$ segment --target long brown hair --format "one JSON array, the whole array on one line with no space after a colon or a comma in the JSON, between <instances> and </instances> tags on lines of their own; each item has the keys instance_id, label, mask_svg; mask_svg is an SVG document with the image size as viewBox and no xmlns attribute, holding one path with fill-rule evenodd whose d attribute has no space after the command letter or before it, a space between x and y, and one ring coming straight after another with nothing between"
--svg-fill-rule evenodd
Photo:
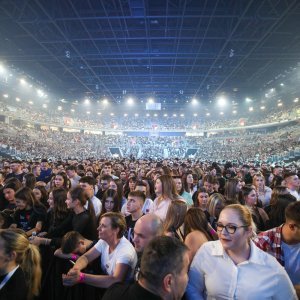
<instances>
[{"instance_id":1,"label":"long brown hair","mask_svg":"<svg viewBox=\"0 0 300 300\"><path fill-rule=\"evenodd\" d=\"M183 201L179 200L176 200L172 201L168 209L164 223L164 232L171 232L175 230L175 231L184 223L184 219L187 211L187 204Z\"/></svg>"},{"instance_id":2,"label":"long brown hair","mask_svg":"<svg viewBox=\"0 0 300 300\"><path fill-rule=\"evenodd\" d=\"M167 175L161 175L161 176L156 179L159 180L160 180L162 184L162 196L163 198L167 198L172 200L176 200L179 198L178 194L176 190L176 186L172 177L173 176Z\"/></svg>"},{"instance_id":3,"label":"long brown hair","mask_svg":"<svg viewBox=\"0 0 300 300\"><path fill-rule=\"evenodd\" d=\"M53 212L54 220L62 220L68 215L69 211L65 202L67 198L67 191L63 188L54 188L52 192L53 196L53 200L54 204Z\"/></svg>"},{"instance_id":4,"label":"long brown hair","mask_svg":"<svg viewBox=\"0 0 300 300\"><path fill-rule=\"evenodd\" d=\"M209 241L214 240L213 236L212 235L209 230L208 223L205 213L198 207L191 207L187 212L184 221L184 237L186 238L187 235L191 232L197 230L203 233Z\"/></svg>"}]
</instances>

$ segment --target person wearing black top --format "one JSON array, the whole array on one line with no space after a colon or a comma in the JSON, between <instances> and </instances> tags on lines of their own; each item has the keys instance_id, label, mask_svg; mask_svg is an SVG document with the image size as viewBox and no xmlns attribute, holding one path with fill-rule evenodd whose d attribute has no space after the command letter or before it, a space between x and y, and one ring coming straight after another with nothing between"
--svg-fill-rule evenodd
<instances>
[{"instance_id":1,"label":"person wearing black top","mask_svg":"<svg viewBox=\"0 0 300 300\"><path fill-rule=\"evenodd\" d=\"M142 208L143 208L145 197L144 193L140 191L132 191L134 192L129 192L128 196L127 205L127 211L131 214L125 217L127 228L125 233L124 236L133 244L134 231L134 227L138 219L143 216Z\"/></svg>"},{"instance_id":2,"label":"person wearing black top","mask_svg":"<svg viewBox=\"0 0 300 300\"><path fill-rule=\"evenodd\" d=\"M153 238L144 251L142 257L140 274L138 282L131 285L121 283L117 283L113 285L107 290L102 299L103 300L141 300L162 300L173 299L178 300L182 298L186 288L188 280L188 275L187 275L189 263L188 253L188 249L182 242L175 238L164 236Z\"/></svg>"},{"instance_id":3,"label":"person wearing black top","mask_svg":"<svg viewBox=\"0 0 300 300\"><path fill-rule=\"evenodd\" d=\"M0 230L0 300L30 300L38 296L40 288L41 277L40 256L38 249L34 245L30 245L28 240L25 236L11 229L4 230Z\"/></svg>"},{"instance_id":4,"label":"person wearing black top","mask_svg":"<svg viewBox=\"0 0 300 300\"><path fill-rule=\"evenodd\" d=\"M83 236L88 239L93 240L97 239L98 234L97 233L96 219L92 202L89 200L88 196L82 187L77 187L68 192L67 197L66 203L69 209L73 210L72 229L78 232ZM88 210L85 209L84 206L88 201Z\"/></svg>"}]
</instances>

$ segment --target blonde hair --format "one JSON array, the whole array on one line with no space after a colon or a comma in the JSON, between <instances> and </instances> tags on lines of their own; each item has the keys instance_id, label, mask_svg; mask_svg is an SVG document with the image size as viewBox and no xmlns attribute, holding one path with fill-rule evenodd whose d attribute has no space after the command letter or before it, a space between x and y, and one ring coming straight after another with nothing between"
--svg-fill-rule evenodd
<instances>
[{"instance_id":1,"label":"blonde hair","mask_svg":"<svg viewBox=\"0 0 300 300\"><path fill-rule=\"evenodd\" d=\"M215 213L216 206L219 204L223 207L221 208L222 210L225 206L226 200L222 194L217 193L213 193L209 198L208 202L208 206L207 209L211 217L217 217Z\"/></svg>"},{"instance_id":2,"label":"blonde hair","mask_svg":"<svg viewBox=\"0 0 300 300\"><path fill-rule=\"evenodd\" d=\"M233 210L238 214L239 218L243 224L244 225L252 228L253 235L255 235L256 231L256 226L253 220L251 212L249 208L240 204L230 204L232 205L224 206L226 207L222 210L230 209Z\"/></svg>"},{"instance_id":3,"label":"blonde hair","mask_svg":"<svg viewBox=\"0 0 300 300\"><path fill-rule=\"evenodd\" d=\"M41 268L41 259L40 254L38 248L34 245L30 244L27 238L22 234L10 229L6 229L4 230L0 230L0 238L3 242L4 252L9 255L12 251L16 252L16 258L15 262L20 266L24 273L26 282L28 289L27 299L32 299L39 295L41 280L42 273Z\"/></svg>"}]
</instances>

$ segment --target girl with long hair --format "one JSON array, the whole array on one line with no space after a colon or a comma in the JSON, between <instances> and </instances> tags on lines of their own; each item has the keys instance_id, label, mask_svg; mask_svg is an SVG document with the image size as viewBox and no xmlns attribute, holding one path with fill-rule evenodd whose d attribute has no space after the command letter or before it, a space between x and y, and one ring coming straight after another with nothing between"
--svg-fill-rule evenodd
<instances>
[{"instance_id":1,"label":"girl with long hair","mask_svg":"<svg viewBox=\"0 0 300 300\"><path fill-rule=\"evenodd\" d=\"M36 246L30 244L27 238L23 235L11 229L4 230L0 230L0 256L2 261L0 267L0 277L5 276L1 283L3 285L0 291L0 299L27 300L31 300L39 295L42 274L40 264L40 253Z\"/></svg>"}]
</instances>

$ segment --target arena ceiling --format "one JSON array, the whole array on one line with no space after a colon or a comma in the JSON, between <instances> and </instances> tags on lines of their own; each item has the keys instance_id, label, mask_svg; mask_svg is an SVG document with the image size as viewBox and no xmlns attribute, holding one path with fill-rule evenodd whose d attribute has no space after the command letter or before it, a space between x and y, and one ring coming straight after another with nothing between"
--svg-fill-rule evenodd
<instances>
[{"instance_id":1,"label":"arena ceiling","mask_svg":"<svg viewBox=\"0 0 300 300\"><path fill-rule=\"evenodd\" d=\"M128 95L144 100L150 96L170 104L176 99L183 102L193 97L206 101L223 92L234 94L238 97L261 89L263 85L285 70L296 65L299 61L300 45L300 0L165 0L26 0L1 0L0 5L0 60L17 67L43 82L51 89L63 97L76 99L87 96L94 100L105 96L116 102L123 101Z\"/></svg>"}]
</instances>

